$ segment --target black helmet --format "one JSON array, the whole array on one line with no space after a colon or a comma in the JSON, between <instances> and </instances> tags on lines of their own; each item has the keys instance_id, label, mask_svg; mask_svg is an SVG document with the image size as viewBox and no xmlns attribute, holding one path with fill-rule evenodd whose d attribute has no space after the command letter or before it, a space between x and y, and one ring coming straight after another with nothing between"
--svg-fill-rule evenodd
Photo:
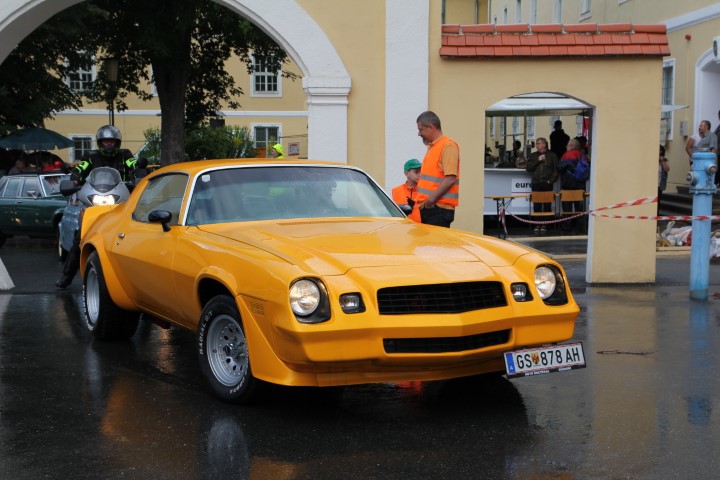
<instances>
[{"instance_id":1,"label":"black helmet","mask_svg":"<svg viewBox=\"0 0 720 480\"><path fill-rule=\"evenodd\" d=\"M97 132L96 139L98 151L103 155L108 156L114 156L120 148L122 139L121 131L117 127L110 125L101 126ZM109 147L105 147L101 144L101 140L104 140L109 139L115 140L114 146Z\"/></svg>"}]
</instances>

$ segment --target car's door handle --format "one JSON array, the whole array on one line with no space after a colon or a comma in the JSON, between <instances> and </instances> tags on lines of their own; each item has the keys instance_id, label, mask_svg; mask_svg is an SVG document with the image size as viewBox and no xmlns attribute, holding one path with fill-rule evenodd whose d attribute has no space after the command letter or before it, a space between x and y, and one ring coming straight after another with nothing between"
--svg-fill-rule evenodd
<instances>
[{"instance_id":1,"label":"car's door handle","mask_svg":"<svg viewBox=\"0 0 720 480\"><path fill-rule=\"evenodd\" d=\"M117 234L118 238L123 239L125 238L125 234L123 233L119 233Z\"/></svg>"}]
</instances>

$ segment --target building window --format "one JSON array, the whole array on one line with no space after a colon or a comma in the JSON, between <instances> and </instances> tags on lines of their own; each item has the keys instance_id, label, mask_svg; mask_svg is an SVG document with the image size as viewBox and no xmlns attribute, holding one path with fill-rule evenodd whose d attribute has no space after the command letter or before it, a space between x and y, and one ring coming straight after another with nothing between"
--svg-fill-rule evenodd
<instances>
[{"instance_id":1,"label":"building window","mask_svg":"<svg viewBox=\"0 0 720 480\"><path fill-rule=\"evenodd\" d=\"M521 23L522 17L522 0L516 0L516 2L515 23Z\"/></svg>"},{"instance_id":2,"label":"building window","mask_svg":"<svg viewBox=\"0 0 720 480\"><path fill-rule=\"evenodd\" d=\"M583 20L591 17L591 0L581 0L580 5L580 19Z\"/></svg>"},{"instance_id":3,"label":"building window","mask_svg":"<svg viewBox=\"0 0 720 480\"><path fill-rule=\"evenodd\" d=\"M663 64L662 87L662 105L669 106L674 105L674 66L675 60L666 60ZM666 131L668 139L672 139L673 111L661 112L661 119L666 119L667 123Z\"/></svg>"},{"instance_id":4,"label":"building window","mask_svg":"<svg viewBox=\"0 0 720 480\"><path fill-rule=\"evenodd\" d=\"M74 142L74 146L70 154L70 160L74 162L74 161L78 161L83 158L84 155L93 149L93 136L72 136L71 138Z\"/></svg>"},{"instance_id":5,"label":"building window","mask_svg":"<svg viewBox=\"0 0 720 480\"><path fill-rule=\"evenodd\" d=\"M252 87L251 96L281 96L282 92L282 78L279 71L271 71L268 66L268 62L266 58L253 56L253 72L251 81Z\"/></svg>"},{"instance_id":6,"label":"building window","mask_svg":"<svg viewBox=\"0 0 720 480\"><path fill-rule=\"evenodd\" d=\"M80 69L70 74L68 80L67 78L67 83L70 89L74 92L85 92L90 88L95 76L94 67L89 70Z\"/></svg>"},{"instance_id":7,"label":"building window","mask_svg":"<svg viewBox=\"0 0 720 480\"><path fill-rule=\"evenodd\" d=\"M508 24L508 17L509 19L508 12L508 7L506 4L503 9L503 24Z\"/></svg>"},{"instance_id":8,"label":"building window","mask_svg":"<svg viewBox=\"0 0 720 480\"><path fill-rule=\"evenodd\" d=\"M535 117L528 117L527 120L527 138L531 140L535 140Z\"/></svg>"},{"instance_id":9,"label":"building window","mask_svg":"<svg viewBox=\"0 0 720 480\"><path fill-rule=\"evenodd\" d=\"M253 125L253 137L254 147L258 149L266 149L273 144L278 142L280 138L280 125Z\"/></svg>"},{"instance_id":10,"label":"building window","mask_svg":"<svg viewBox=\"0 0 720 480\"><path fill-rule=\"evenodd\" d=\"M555 23L562 23L562 14L563 4L562 0L554 0L553 21Z\"/></svg>"}]
</instances>

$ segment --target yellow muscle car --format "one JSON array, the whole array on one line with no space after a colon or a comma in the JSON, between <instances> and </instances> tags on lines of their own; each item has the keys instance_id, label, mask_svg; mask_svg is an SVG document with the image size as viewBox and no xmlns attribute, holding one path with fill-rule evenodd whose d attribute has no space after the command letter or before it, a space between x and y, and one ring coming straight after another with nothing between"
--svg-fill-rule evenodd
<instances>
[{"instance_id":1,"label":"yellow muscle car","mask_svg":"<svg viewBox=\"0 0 720 480\"><path fill-rule=\"evenodd\" d=\"M345 164L307 161L232 160L184 162L161 168L142 180L125 204L88 208L82 221L81 268L84 285L85 323L95 337L108 340L128 339L135 333L141 314L159 324L171 325L197 332L197 354L203 372L215 394L226 401L245 402L252 399L265 382L291 386L332 386L382 382L444 379L494 372L539 374L549 361L561 370L572 368L572 351L539 347L571 339L578 310L561 266L540 253L513 243L457 230L418 224L408 219L386 193L362 170Z\"/></svg>"}]
</instances>

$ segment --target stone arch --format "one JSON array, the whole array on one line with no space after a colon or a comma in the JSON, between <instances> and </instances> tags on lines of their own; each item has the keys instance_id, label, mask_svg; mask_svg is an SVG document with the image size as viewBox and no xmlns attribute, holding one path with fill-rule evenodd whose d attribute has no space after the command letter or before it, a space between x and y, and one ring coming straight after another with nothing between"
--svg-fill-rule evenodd
<instances>
[{"instance_id":1,"label":"stone arch","mask_svg":"<svg viewBox=\"0 0 720 480\"><path fill-rule=\"evenodd\" d=\"M255 23L277 42L297 64L303 73L303 87L308 99L308 154L309 158L330 159L346 163L348 155L347 110L351 81L350 76L339 55L320 26L293 0L276 0L269 2L262 0L213 0ZM41 24L57 13L83 0L4 0L0 15L0 63L4 60L19 42ZM284 15L276 15L279 10Z\"/></svg>"}]
</instances>

